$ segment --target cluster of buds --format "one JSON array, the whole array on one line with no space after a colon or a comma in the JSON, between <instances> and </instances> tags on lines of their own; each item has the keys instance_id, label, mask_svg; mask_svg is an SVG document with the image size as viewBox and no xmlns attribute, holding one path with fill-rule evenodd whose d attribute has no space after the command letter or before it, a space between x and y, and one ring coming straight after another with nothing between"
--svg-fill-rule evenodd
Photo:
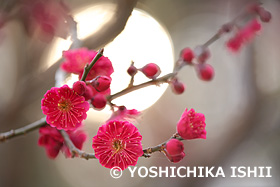
<instances>
[{"instance_id":1,"label":"cluster of buds","mask_svg":"<svg viewBox=\"0 0 280 187\"><path fill-rule=\"evenodd\" d=\"M195 70L197 71L198 76L201 80L208 81L212 80L214 75L214 70L212 66L208 64L206 64L206 62L209 58L210 57L210 53L209 49L205 47L200 45L200 46L195 47L195 49L193 50L189 48L188 47L182 50L180 56L180 60L183 61L183 65L191 65L195 66Z\"/></svg>"},{"instance_id":2,"label":"cluster of buds","mask_svg":"<svg viewBox=\"0 0 280 187\"><path fill-rule=\"evenodd\" d=\"M85 81L76 81L73 85L73 89L77 94L82 96L85 97L85 100L91 100L91 102L92 106L96 109L102 109L106 106L107 100L106 101L106 96L100 93L98 93L94 94L92 87L98 92L106 92L110 87L111 82L111 78L106 76L97 76L97 77L89 81L83 82Z\"/></svg>"},{"instance_id":3,"label":"cluster of buds","mask_svg":"<svg viewBox=\"0 0 280 187\"><path fill-rule=\"evenodd\" d=\"M233 37L228 40L226 44L229 50L233 51L234 52L239 52L240 48L251 41L260 30L261 30L262 26L259 20L265 23L270 21L272 17L270 12L265 9L258 4L254 4L250 6L249 7L246 13L253 16L250 17L251 19L243 25L237 25L237 23L233 22L229 23L225 25L221 28L220 33L228 33L234 30Z\"/></svg>"},{"instance_id":4,"label":"cluster of buds","mask_svg":"<svg viewBox=\"0 0 280 187\"><path fill-rule=\"evenodd\" d=\"M249 5L248 11L253 13L257 14L262 22L269 22L271 20L272 16L270 12L264 8L262 7L258 4L254 4L250 6Z\"/></svg>"},{"instance_id":5,"label":"cluster of buds","mask_svg":"<svg viewBox=\"0 0 280 187\"><path fill-rule=\"evenodd\" d=\"M182 67L186 65L194 66L197 73L198 77L199 78L204 81L209 81L213 79L214 75L214 71L213 67L209 64L206 63L207 59L210 57L210 53L209 49L203 46L198 46L193 50L188 47L185 48L181 51L179 60L177 61L176 68L180 69ZM176 94L182 94L185 90L186 86L180 81L178 77L174 76L168 83L170 84L172 91Z\"/></svg>"},{"instance_id":6,"label":"cluster of buds","mask_svg":"<svg viewBox=\"0 0 280 187\"><path fill-rule=\"evenodd\" d=\"M130 67L127 69L127 73L131 76L135 76L138 71L141 71L146 77L150 79L154 79L158 77L159 76L161 72L160 68L157 64L153 63L149 63L142 67L143 68L137 69L134 65L134 63L132 63Z\"/></svg>"},{"instance_id":7,"label":"cluster of buds","mask_svg":"<svg viewBox=\"0 0 280 187\"><path fill-rule=\"evenodd\" d=\"M179 137L182 140L190 140L199 138L204 139L206 139L206 132L205 127L206 127L204 114L200 113L198 113L193 109L188 110L187 108L182 115L178 123L177 124L177 134L172 138L165 144L163 145L162 150L170 161L175 163L181 161L184 157L185 156L184 149L184 144L179 140L175 138Z\"/></svg>"}]
</instances>

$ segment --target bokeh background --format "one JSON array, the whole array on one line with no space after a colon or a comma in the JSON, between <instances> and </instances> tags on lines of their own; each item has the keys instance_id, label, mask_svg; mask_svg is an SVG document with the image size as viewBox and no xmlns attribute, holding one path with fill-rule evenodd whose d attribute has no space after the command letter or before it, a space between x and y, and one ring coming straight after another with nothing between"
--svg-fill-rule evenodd
<instances>
[{"instance_id":1,"label":"bokeh background","mask_svg":"<svg viewBox=\"0 0 280 187\"><path fill-rule=\"evenodd\" d=\"M48 159L43 148L37 146L38 130L0 144L0 186L6 187L19 186L43 186L50 187L79 186L83 187L94 186L208 186L256 186L263 187L280 185L279 173L280 169L280 149L279 145L280 135L280 34L280 0L263 0L263 6L272 13L273 18L270 23L265 23L261 32L252 43L243 48L240 53L234 54L226 49L225 42L229 37L225 36L210 46L211 56L208 62L215 68L215 77L210 83L199 80L193 68L187 67L180 72L179 77L186 85L186 91L180 96L173 94L170 88L157 88L143 91L147 94L133 95L129 108L136 107L145 108L137 126L143 137L143 147L154 146L168 139L176 131L176 124L185 108L192 108L206 115L207 140L184 141L186 156L182 161L176 164L172 163L161 153L154 153L150 159L140 158L136 166L178 166L208 166L223 167L226 177L210 178L191 177L187 178L149 178L131 177L128 170L124 171L122 178L114 180L109 173L109 169L102 167L97 160L65 159L62 154L55 160ZM105 54L111 59L114 67L121 76L113 75L115 91L125 88L117 84L127 76L126 69L132 60L136 60L136 67L151 62L158 63L165 73L171 72L173 65L183 47L194 47L205 42L217 31L220 26L233 18L252 1L240 0L142 0L136 1L98 0L65 0L74 15L92 7L92 18L86 20L86 26L95 26L89 37L84 39L80 45L95 49L105 46ZM35 35L30 35L26 30L23 20L15 16L0 29L0 132L21 127L43 117L40 107L40 101L44 93L55 84L55 72L59 65L54 56L67 49L67 42L55 37L51 40L43 41ZM120 42L117 46L119 51L114 53L115 48L111 47L107 54L105 45L117 36L126 22L127 12L134 7L146 17L152 18L154 25L145 24L134 32L134 37L141 40L132 42L139 48L134 48L129 44ZM230 178L230 166L272 166L272 178ZM96 133L97 129L108 116L106 111L95 112L86 120L85 129L88 134L88 140L84 146L86 151L92 152L91 139ZM0 9L12 10L13 5L21 1L13 0L1 0ZM155 40L159 28L163 31L163 38L168 39L164 44ZM133 29L142 23L138 20L130 20ZM103 36L99 34L102 29L110 32ZM133 102L147 103L145 107ZM133 48L132 52L126 53L129 48ZM126 65L121 65L119 59ZM146 80L139 78L139 82ZM162 89L156 93L155 89Z\"/></svg>"}]
</instances>

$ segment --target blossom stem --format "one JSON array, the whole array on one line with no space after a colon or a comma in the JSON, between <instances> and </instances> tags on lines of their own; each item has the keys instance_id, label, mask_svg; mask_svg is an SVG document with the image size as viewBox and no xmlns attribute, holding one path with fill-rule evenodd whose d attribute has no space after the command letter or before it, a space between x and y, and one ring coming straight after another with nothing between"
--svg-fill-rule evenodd
<instances>
[{"instance_id":1,"label":"blossom stem","mask_svg":"<svg viewBox=\"0 0 280 187\"><path fill-rule=\"evenodd\" d=\"M111 102L111 101L126 94L139 89L152 85L157 85L161 83L167 83L170 78L174 77L177 73L182 67L183 66L177 66L179 67L175 67L174 72L166 75L162 77L148 81L138 85L135 85L133 86L134 77L132 77L130 83L128 87L121 91L107 97L107 100L110 104ZM225 32L223 31L223 27L221 27L216 34L215 34L208 40L202 45L205 49L206 48L212 44L220 38ZM240 19L248 15L249 14L247 10L246 10L243 12L231 21L226 24L233 25Z\"/></svg>"},{"instance_id":2,"label":"blossom stem","mask_svg":"<svg viewBox=\"0 0 280 187\"><path fill-rule=\"evenodd\" d=\"M156 146L149 148L144 149L143 152L144 152L142 156L142 157L146 157L146 158L150 157L151 154L158 151L160 152L163 151L164 147L169 140L172 139L178 139L180 141L185 140L177 133L175 133L171 138L164 142Z\"/></svg>"},{"instance_id":3,"label":"blossom stem","mask_svg":"<svg viewBox=\"0 0 280 187\"><path fill-rule=\"evenodd\" d=\"M226 33L226 31L224 31L223 26L227 25L228 26L232 27L237 24L238 21L242 19L244 19L248 16L256 14L253 12L248 11L248 9L244 9L243 11L232 20L229 22L223 25L217 32L214 36L213 36L207 41L202 45L205 49L206 48L219 39L222 35ZM260 5L260 2L258 2L256 3Z\"/></svg>"},{"instance_id":4,"label":"blossom stem","mask_svg":"<svg viewBox=\"0 0 280 187\"><path fill-rule=\"evenodd\" d=\"M130 83L129 83L128 87L132 87L134 83L134 79L135 75L134 73L133 75L131 75ZM134 66L134 61L132 61L131 64L131 66Z\"/></svg>"},{"instance_id":5,"label":"blossom stem","mask_svg":"<svg viewBox=\"0 0 280 187\"><path fill-rule=\"evenodd\" d=\"M202 45L205 49L206 48L210 45L216 41L220 38L222 33L220 32L218 32L213 36L206 42Z\"/></svg>"},{"instance_id":6,"label":"blossom stem","mask_svg":"<svg viewBox=\"0 0 280 187\"><path fill-rule=\"evenodd\" d=\"M83 158L87 160L90 159L94 159L96 158L94 154L92 153L87 153L79 149L74 145L69 136L64 130L60 130L60 132L64 139L65 143L71 152L72 156L72 158L76 156L77 155L81 158Z\"/></svg>"},{"instance_id":7,"label":"blossom stem","mask_svg":"<svg viewBox=\"0 0 280 187\"><path fill-rule=\"evenodd\" d=\"M89 65L87 64L84 69L83 75L82 76L81 81L85 81L88 74L94 65L98 60L99 58L103 56L104 48L101 48L96 55L92 61Z\"/></svg>"},{"instance_id":8,"label":"blossom stem","mask_svg":"<svg viewBox=\"0 0 280 187\"><path fill-rule=\"evenodd\" d=\"M162 83L167 83L169 79L170 79L176 75L177 73L173 72L175 73L170 73L159 78L136 85L128 87L121 91L107 97L107 101L110 103L113 100L124 95L136 90L152 85L158 85Z\"/></svg>"},{"instance_id":9,"label":"blossom stem","mask_svg":"<svg viewBox=\"0 0 280 187\"><path fill-rule=\"evenodd\" d=\"M1 133L0 134L0 143L4 142L8 139L10 139L18 136L23 135L36 129L42 126L48 124L46 123L46 119L45 117L41 119L30 124L20 128L13 130L13 129L7 132Z\"/></svg>"}]
</instances>

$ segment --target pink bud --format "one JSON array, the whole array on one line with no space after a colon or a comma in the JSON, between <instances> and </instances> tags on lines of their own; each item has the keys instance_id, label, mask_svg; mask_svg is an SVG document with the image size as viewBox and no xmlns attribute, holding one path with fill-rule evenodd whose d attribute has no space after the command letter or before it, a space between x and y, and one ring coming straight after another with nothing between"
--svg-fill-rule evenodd
<instances>
[{"instance_id":1,"label":"pink bud","mask_svg":"<svg viewBox=\"0 0 280 187\"><path fill-rule=\"evenodd\" d=\"M212 80L214 76L214 70L212 66L208 64L198 64L196 70L197 68L198 75L201 80L208 81Z\"/></svg>"},{"instance_id":2,"label":"pink bud","mask_svg":"<svg viewBox=\"0 0 280 187\"><path fill-rule=\"evenodd\" d=\"M137 68L135 66L131 65L128 69L127 72L130 76L134 76L137 72Z\"/></svg>"},{"instance_id":3,"label":"pink bud","mask_svg":"<svg viewBox=\"0 0 280 187\"><path fill-rule=\"evenodd\" d=\"M247 26L248 30L250 30L252 36L255 32L257 32L261 30L261 24L256 20L258 19L254 19L250 22L249 22Z\"/></svg>"},{"instance_id":4,"label":"pink bud","mask_svg":"<svg viewBox=\"0 0 280 187\"><path fill-rule=\"evenodd\" d=\"M96 94L92 99L91 103L94 107L96 109L100 109L100 110L104 108L105 107L107 102L106 97L102 94Z\"/></svg>"},{"instance_id":5,"label":"pink bud","mask_svg":"<svg viewBox=\"0 0 280 187\"><path fill-rule=\"evenodd\" d=\"M166 149L169 155L180 155L184 150L184 144L180 141L176 139L170 139L166 144Z\"/></svg>"},{"instance_id":6,"label":"pink bud","mask_svg":"<svg viewBox=\"0 0 280 187\"><path fill-rule=\"evenodd\" d=\"M190 109L188 112L187 108L182 115L178 123L177 124L177 131L180 136L184 139L194 139L199 138L206 139L205 120L204 114L200 113L196 113L194 109Z\"/></svg>"},{"instance_id":7,"label":"pink bud","mask_svg":"<svg viewBox=\"0 0 280 187\"><path fill-rule=\"evenodd\" d=\"M181 52L181 58L188 64L192 64L192 60L194 56L193 51L189 48L184 48Z\"/></svg>"},{"instance_id":8,"label":"pink bud","mask_svg":"<svg viewBox=\"0 0 280 187\"><path fill-rule=\"evenodd\" d=\"M107 90L110 86L111 82L111 78L106 76L99 76L95 78L91 83L92 86L99 92L101 92Z\"/></svg>"},{"instance_id":9,"label":"pink bud","mask_svg":"<svg viewBox=\"0 0 280 187\"><path fill-rule=\"evenodd\" d=\"M233 28L233 24L232 23L228 23L223 25L222 24L221 31L223 33L227 33L231 32Z\"/></svg>"},{"instance_id":10,"label":"pink bud","mask_svg":"<svg viewBox=\"0 0 280 187\"><path fill-rule=\"evenodd\" d=\"M73 89L76 93L77 92L78 95L83 95L85 93L86 89L86 83L83 81L76 81L73 85Z\"/></svg>"},{"instance_id":11,"label":"pink bud","mask_svg":"<svg viewBox=\"0 0 280 187\"><path fill-rule=\"evenodd\" d=\"M244 38L240 37L240 35L236 35L236 36L227 41L226 45L230 50L234 52L238 52L240 49L242 45L243 39Z\"/></svg>"},{"instance_id":12,"label":"pink bud","mask_svg":"<svg viewBox=\"0 0 280 187\"><path fill-rule=\"evenodd\" d=\"M84 96L86 101L92 98L93 97L93 93L92 89L88 86L86 86L86 89L84 94L82 95Z\"/></svg>"},{"instance_id":13,"label":"pink bud","mask_svg":"<svg viewBox=\"0 0 280 187\"><path fill-rule=\"evenodd\" d=\"M178 155L170 156L172 155L166 155L169 160L174 163L178 163L180 161L185 157L185 153L183 152Z\"/></svg>"},{"instance_id":14,"label":"pink bud","mask_svg":"<svg viewBox=\"0 0 280 187\"><path fill-rule=\"evenodd\" d=\"M210 53L209 49L202 46L198 46L196 47L195 47L194 51L196 58L199 63L205 63L208 58L210 57Z\"/></svg>"},{"instance_id":15,"label":"pink bud","mask_svg":"<svg viewBox=\"0 0 280 187\"><path fill-rule=\"evenodd\" d=\"M172 91L176 94L182 94L184 92L185 88L185 85L181 82L177 80L179 79L176 79L172 80L170 84Z\"/></svg>"},{"instance_id":16,"label":"pink bud","mask_svg":"<svg viewBox=\"0 0 280 187\"><path fill-rule=\"evenodd\" d=\"M258 12L259 15L262 22L269 22L270 21L272 17L271 13L263 8L260 8Z\"/></svg>"},{"instance_id":17,"label":"pink bud","mask_svg":"<svg viewBox=\"0 0 280 187\"><path fill-rule=\"evenodd\" d=\"M152 79L157 77L161 72L161 71L158 65L154 63L150 63L146 65L142 68L141 67L141 71L149 78Z\"/></svg>"}]
</instances>

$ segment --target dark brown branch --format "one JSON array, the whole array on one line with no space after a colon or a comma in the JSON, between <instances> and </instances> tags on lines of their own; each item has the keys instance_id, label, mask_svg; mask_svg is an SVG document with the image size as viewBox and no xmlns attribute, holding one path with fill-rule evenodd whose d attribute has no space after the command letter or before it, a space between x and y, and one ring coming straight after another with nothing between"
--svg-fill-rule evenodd
<instances>
[{"instance_id":1,"label":"dark brown branch","mask_svg":"<svg viewBox=\"0 0 280 187\"><path fill-rule=\"evenodd\" d=\"M118 0L116 10L111 20L99 30L91 35L91 36L82 41L82 45L92 49L97 49L103 47L108 43L114 40L123 30L124 29L128 19L137 3L137 0Z\"/></svg>"},{"instance_id":2,"label":"dark brown branch","mask_svg":"<svg viewBox=\"0 0 280 187\"><path fill-rule=\"evenodd\" d=\"M43 118L41 119L21 128L13 130L7 131L9 132L1 133L0 136L0 143L6 141L8 139L10 139L18 136L23 135L36 129L42 126L47 124L46 122L46 118Z\"/></svg>"}]
</instances>

